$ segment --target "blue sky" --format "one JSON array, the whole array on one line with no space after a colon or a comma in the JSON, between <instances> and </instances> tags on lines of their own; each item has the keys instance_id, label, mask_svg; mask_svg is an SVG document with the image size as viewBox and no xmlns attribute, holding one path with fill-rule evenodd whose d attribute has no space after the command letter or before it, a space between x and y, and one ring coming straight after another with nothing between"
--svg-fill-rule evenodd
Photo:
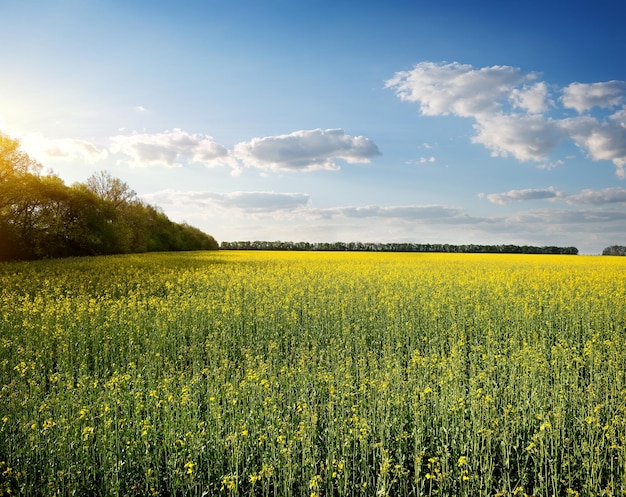
<instances>
[{"instance_id":1,"label":"blue sky","mask_svg":"<svg viewBox=\"0 0 626 497\"><path fill-rule=\"evenodd\" d=\"M626 243L626 32L622 27L626 8L622 1L441 1L211 0L199 1L65 0L27 1L0 0L0 45L3 49L0 83L0 129L21 140L23 148L70 185L104 169L128 183L145 201L160 206L172 220L190 222L221 241L258 240L519 244L575 246L583 253L600 253L605 246Z\"/></svg>"}]
</instances>

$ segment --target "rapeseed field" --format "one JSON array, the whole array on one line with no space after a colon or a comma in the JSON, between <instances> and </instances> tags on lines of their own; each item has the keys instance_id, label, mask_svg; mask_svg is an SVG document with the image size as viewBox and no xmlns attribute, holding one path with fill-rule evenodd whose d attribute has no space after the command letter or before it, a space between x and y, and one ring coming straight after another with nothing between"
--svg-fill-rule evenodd
<instances>
[{"instance_id":1,"label":"rapeseed field","mask_svg":"<svg viewBox=\"0 0 626 497\"><path fill-rule=\"evenodd\" d=\"M626 258L608 257L454 254L329 253L225 251L122 256L0 264L0 495L49 496L212 496L577 496L626 495Z\"/></svg>"}]
</instances>

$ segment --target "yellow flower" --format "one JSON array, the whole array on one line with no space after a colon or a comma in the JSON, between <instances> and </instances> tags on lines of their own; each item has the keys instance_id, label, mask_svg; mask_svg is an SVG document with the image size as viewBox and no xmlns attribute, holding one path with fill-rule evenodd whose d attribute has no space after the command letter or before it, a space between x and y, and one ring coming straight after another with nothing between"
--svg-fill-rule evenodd
<instances>
[{"instance_id":1,"label":"yellow flower","mask_svg":"<svg viewBox=\"0 0 626 497\"><path fill-rule=\"evenodd\" d=\"M259 474L250 474L249 477L249 481L253 484L254 484L258 481L261 480L261 475Z\"/></svg>"}]
</instances>

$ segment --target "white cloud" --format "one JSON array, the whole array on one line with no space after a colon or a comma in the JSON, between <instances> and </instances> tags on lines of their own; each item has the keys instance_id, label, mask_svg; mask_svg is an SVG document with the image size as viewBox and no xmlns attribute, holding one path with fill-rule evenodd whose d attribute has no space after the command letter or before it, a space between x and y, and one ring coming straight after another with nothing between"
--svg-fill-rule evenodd
<instances>
[{"instance_id":1,"label":"white cloud","mask_svg":"<svg viewBox=\"0 0 626 497\"><path fill-rule=\"evenodd\" d=\"M249 213L275 213L281 211L294 211L310 205L310 195L302 193L281 193L256 191L252 192L235 192L223 193L203 191L184 191L166 190L142 196L145 200L162 205L171 205L179 207L188 207L201 208L209 211L217 209L232 209Z\"/></svg>"},{"instance_id":2,"label":"white cloud","mask_svg":"<svg viewBox=\"0 0 626 497\"><path fill-rule=\"evenodd\" d=\"M432 164L436 162L436 158L433 156L430 156L426 157L420 157L419 159L415 160L410 160L405 163L409 164L416 164L421 165L428 164Z\"/></svg>"},{"instance_id":3,"label":"white cloud","mask_svg":"<svg viewBox=\"0 0 626 497\"><path fill-rule=\"evenodd\" d=\"M510 99L515 107L522 109L531 114L541 114L547 111L549 108L554 106L554 101L549 98L549 92L547 84L544 82L539 82L531 86L524 85L521 89L515 87L511 92Z\"/></svg>"},{"instance_id":4,"label":"white cloud","mask_svg":"<svg viewBox=\"0 0 626 497\"><path fill-rule=\"evenodd\" d=\"M606 108L612 108L624 104L626 100L626 82L622 81L610 81L604 82L586 84L574 82L563 89L563 94L561 98L564 107L573 109L580 113L591 110L593 107Z\"/></svg>"},{"instance_id":5,"label":"white cloud","mask_svg":"<svg viewBox=\"0 0 626 497\"><path fill-rule=\"evenodd\" d=\"M584 116L563 120L560 125L562 129L566 130L578 147L587 151L591 159L595 161L606 160L612 161L616 168L616 173L619 178L626 179L626 127L622 121L624 112L619 112L610 120L601 122L591 116Z\"/></svg>"},{"instance_id":6,"label":"white cloud","mask_svg":"<svg viewBox=\"0 0 626 497\"><path fill-rule=\"evenodd\" d=\"M591 189L585 189L576 194L567 194L557 190L554 186L543 189L530 189L510 190L506 192L487 194L481 193L477 195L481 198L487 198L490 202L501 205L507 204L513 202L518 202L542 199L560 200L569 204L580 205L597 205L617 203L626 203L626 188L620 187L614 187L597 190Z\"/></svg>"},{"instance_id":7,"label":"white cloud","mask_svg":"<svg viewBox=\"0 0 626 497\"><path fill-rule=\"evenodd\" d=\"M349 218L384 218L417 222L420 221L436 220L439 222L452 219L464 223L469 221L466 210L454 207L442 205L412 205L386 206L370 205L368 206L327 208L311 210L314 215L324 218L344 217Z\"/></svg>"},{"instance_id":8,"label":"white cloud","mask_svg":"<svg viewBox=\"0 0 626 497\"><path fill-rule=\"evenodd\" d=\"M564 164L564 160L556 160L554 161L547 161L542 164L540 164L536 167L539 169L545 170L549 171L561 166Z\"/></svg>"},{"instance_id":9,"label":"white cloud","mask_svg":"<svg viewBox=\"0 0 626 497\"><path fill-rule=\"evenodd\" d=\"M378 148L370 139L360 136L355 137L347 134L341 129L315 129L296 131L289 134L259 138L255 138L248 142L243 142L236 145L234 151L235 157L248 167L255 167L263 169L313 171L312 170L335 170L340 168L335 162L336 159L342 159L349 163L368 163L372 157L380 154Z\"/></svg>"},{"instance_id":10,"label":"white cloud","mask_svg":"<svg viewBox=\"0 0 626 497\"><path fill-rule=\"evenodd\" d=\"M532 189L510 190L508 192L487 194L480 193L478 197L487 198L490 202L501 205L507 204L513 202L518 202L532 200L552 199L560 197L563 194L559 192L552 186L545 189Z\"/></svg>"},{"instance_id":11,"label":"white cloud","mask_svg":"<svg viewBox=\"0 0 626 497\"><path fill-rule=\"evenodd\" d=\"M499 100L508 97L515 86L536 78L536 74L523 74L519 68L507 66L494 66L477 69L470 65L456 62L444 63L422 62L409 71L398 72L385 83L386 87L393 89L401 100L420 104L420 110L423 115L431 116L453 114L464 117L477 117L485 114L492 115L500 110Z\"/></svg>"},{"instance_id":12,"label":"white cloud","mask_svg":"<svg viewBox=\"0 0 626 497\"><path fill-rule=\"evenodd\" d=\"M23 141L26 150L38 159L55 158L93 162L105 159L109 154L116 154L132 166L145 167L155 165L178 167L192 163L202 164L208 167L226 165L232 167L234 175L240 174L243 165L268 170L289 170L310 171L320 169L335 170L340 168L335 162L339 159L351 163L367 163L380 152L374 142L362 136L352 136L339 129L320 129L296 131L290 134L257 138L237 144L232 152L209 136L190 133L180 129L158 133L121 134L111 137L109 148L99 148L88 141L75 139L48 139L39 134L28 135Z\"/></svg>"},{"instance_id":13,"label":"white cloud","mask_svg":"<svg viewBox=\"0 0 626 497\"><path fill-rule=\"evenodd\" d=\"M494 66L477 69L468 64L421 62L409 71L399 72L386 82L386 87L394 90L401 100L418 103L422 114L428 116L451 114L474 119L475 134L471 142L482 145L492 152L492 156L511 157L523 162L528 161L542 162L541 168L550 169L544 164L559 164L561 160L548 160L551 153L566 139L570 139L594 161L607 160L615 164L617 176L626 180L626 107L626 81L612 81L586 84L573 83L564 88L559 102L562 106L561 111L572 108L581 114L596 109L616 109L614 113L601 121L590 115L581 115L575 118L547 117L547 111L559 110L550 95L550 88L544 81L528 83L539 76L535 73L524 73L518 68L506 66ZM509 111L516 108L515 114Z\"/></svg>"},{"instance_id":14,"label":"white cloud","mask_svg":"<svg viewBox=\"0 0 626 497\"><path fill-rule=\"evenodd\" d=\"M513 215L508 218L511 222L519 225L530 224L538 225L544 229L547 227L559 225L581 225L580 231L585 233L588 229L582 229L582 225L597 223L611 223L618 222L623 223L626 219L626 211L614 209L600 209L578 210L554 209L540 209L538 210L528 211ZM599 226L598 230L602 230Z\"/></svg>"},{"instance_id":15,"label":"white cloud","mask_svg":"<svg viewBox=\"0 0 626 497\"><path fill-rule=\"evenodd\" d=\"M105 159L108 155L106 148L100 148L94 144L86 140L76 139L49 139L38 133L32 133L23 137L21 141L24 149L39 161L44 162L47 160L56 160L61 159L71 161L84 161L89 163L93 163Z\"/></svg>"},{"instance_id":16,"label":"white cloud","mask_svg":"<svg viewBox=\"0 0 626 497\"><path fill-rule=\"evenodd\" d=\"M184 162L201 163L209 167L219 165L232 165L233 161L229 156L228 149L214 141L212 137L200 134L191 134L180 129L153 134L118 135L111 138L111 152L125 155L131 158L131 165L138 166L161 165L168 167L180 167Z\"/></svg>"},{"instance_id":17,"label":"white cloud","mask_svg":"<svg viewBox=\"0 0 626 497\"><path fill-rule=\"evenodd\" d=\"M472 143L478 143L483 145L492 152L492 156L501 156L506 157L511 155L521 162L532 161L543 161L555 147L559 145L564 137L562 130L555 121L549 120L539 115L512 115L497 115L482 118L473 126L477 133L472 139Z\"/></svg>"},{"instance_id":18,"label":"white cloud","mask_svg":"<svg viewBox=\"0 0 626 497\"><path fill-rule=\"evenodd\" d=\"M565 199L566 202L572 204L595 205L618 203L626 203L626 188L617 187L598 190L588 189L583 190L578 194L568 195Z\"/></svg>"}]
</instances>

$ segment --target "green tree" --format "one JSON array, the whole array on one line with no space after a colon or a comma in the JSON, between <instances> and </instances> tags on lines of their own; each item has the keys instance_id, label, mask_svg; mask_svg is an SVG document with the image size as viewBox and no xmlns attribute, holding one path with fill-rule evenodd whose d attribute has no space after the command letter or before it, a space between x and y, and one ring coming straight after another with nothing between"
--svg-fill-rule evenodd
<instances>
[{"instance_id":1,"label":"green tree","mask_svg":"<svg viewBox=\"0 0 626 497\"><path fill-rule=\"evenodd\" d=\"M104 171L92 175L85 184L77 183L68 188L55 174L41 175L42 166L20 149L19 141L0 132L0 260L25 259L154 251L217 249L219 244L211 237L192 226L171 222L162 211L138 199L136 193L126 183Z\"/></svg>"}]
</instances>

